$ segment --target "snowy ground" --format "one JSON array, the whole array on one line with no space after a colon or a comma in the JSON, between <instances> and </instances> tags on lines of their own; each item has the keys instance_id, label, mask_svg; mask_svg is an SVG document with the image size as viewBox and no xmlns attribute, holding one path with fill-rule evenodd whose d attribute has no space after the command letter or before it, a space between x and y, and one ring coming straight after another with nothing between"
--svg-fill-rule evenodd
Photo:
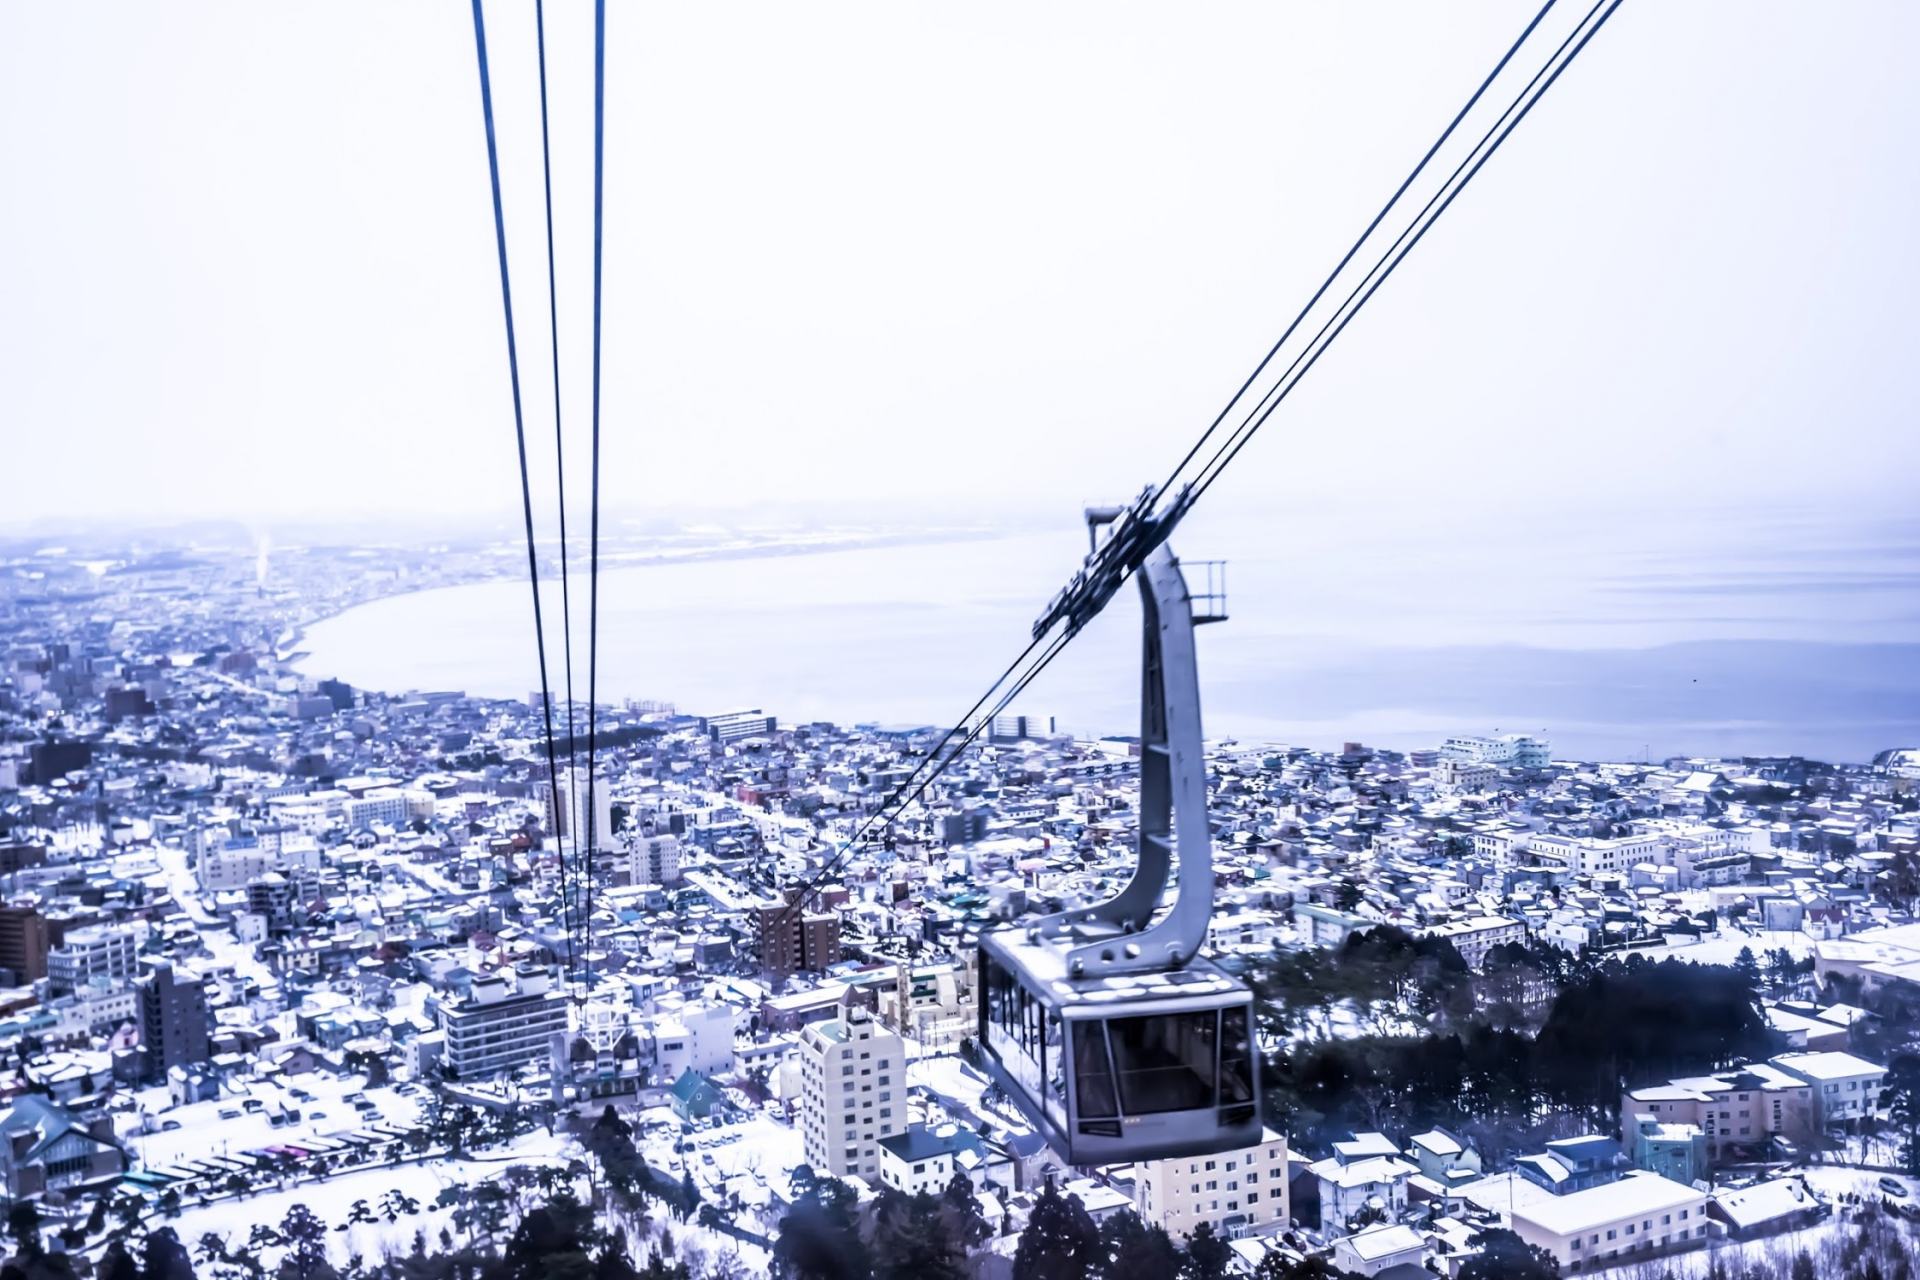
<instances>
[{"instance_id":1,"label":"snowy ground","mask_svg":"<svg viewBox=\"0 0 1920 1280\"><path fill-rule=\"evenodd\" d=\"M141 1133L140 1113L125 1113L118 1118L119 1131L140 1169L163 1170L190 1160L239 1157L248 1152L278 1146L298 1147L314 1139L336 1139L377 1126L404 1129L415 1126L421 1113L417 1101L389 1086L366 1089L358 1076L337 1077L320 1071L286 1077L281 1085L254 1081L247 1096L260 1102L265 1110L248 1113L244 1098L236 1095L180 1107L171 1107L165 1089L142 1090L138 1100L159 1132ZM300 1110L300 1121L275 1129L267 1114L283 1106ZM358 1110L345 1099L357 1093L374 1105L369 1113ZM311 1102L293 1095L295 1088L310 1095Z\"/></svg>"},{"instance_id":2,"label":"snowy ground","mask_svg":"<svg viewBox=\"0 0 1920 1280\"><path fill-rule=\"evenodd\" d=\"M1731 965L1743 948L1751 950L1757 960L1764 966L1768 952L1784 948L1798 960L1803 960L1812 954L1815 939L1800 931L1768 931L1755 928L1750 932L1739 927L1729 927L1698 943L1635 949L1635 954L1642 954L1655 961L1671 958L1705 964Z\"/></svg>"}]
</instances>

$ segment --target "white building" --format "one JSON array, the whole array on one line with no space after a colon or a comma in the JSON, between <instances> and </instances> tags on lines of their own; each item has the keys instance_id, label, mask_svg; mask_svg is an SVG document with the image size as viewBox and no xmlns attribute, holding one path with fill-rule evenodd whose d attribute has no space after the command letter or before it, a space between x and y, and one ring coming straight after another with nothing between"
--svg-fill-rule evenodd
<instances>
[{"instance_id":1,"label":"white building","mask_svg":"<svg viewBox=\"0 0 1920 1280\"><path fill-rule=\"evenodd\" d=\"M1260 1144L1239 1150L1200 1157L1145 1161L1137 1163L1133 1204L1143 1220L1161 1227L1177 1242L1206 1222L1225 1235L1243 1235L1274 1225L1285 1226L1289 1220L1287 1144L1283 1136L1267 1129Z\"/></svg>"},{"instance_id":2,"label":"white building","mask_svg":"<svg viewBox=\"0 0 1920 1280\"><path fill-rule=\"evenodd\" d=\"M610 784L604 779L594 780L590 788L585 777L576 779L560 778L558 789L560 803L556 805L554 788L547 782L537 784L536 795L543 809L545 829L556 837L565 837L570 843L578 837L579 847L584 850L589 840L588 827L583 817L590 790L594 818L590 837L595 848L604 850L613 848L612 803Z\"/></svg>"},{"instance_id":3,"label":"white building","mask_svg":"<svg viewBox=\"0 0 1920 1280\"><path fill-rule=\"evenodd\" d=\"M1618 1265L1619 1259L1703 1245L1707 1237L1706 1194L1654 1173L1634 1171L1618 1180L1564 1195L1541 1195L1513 1205L1512 1229L1525 1241L1551 1253L1566 1272Z\"/></svg>"},{"instance_id":4,"label":"white building","mask_svg":"<svg viewBox=\"0 0 1920 1280\"><path fill-rule=\"evenodd\" d=\"M357 830L367 829L377 824L395 828L403 826L410 820L410 806L406 795L397 788L378 788L367 792L358 798L347 800L342 807L342 815L347 827Z\"/></svg>"},{"instance_id":5,"label":"white building","mask_svg":"<svg viewBox=\"0 0 1920 1280\"><path fill-rule=\"evenodd\" d=\"M1529 769L1546 768L1551 759L1551 746L1549 740L1528 735L1507 734L1494 737L1466 735L1450 737L1443 742L1440 753L1446 759L1499 766Z\"/></svg>"},{"instance_id":6,"label":"white building","mask_svg":"<svg viewBox=\"0 0 1920 1280\"><path fill-rule=\"evenodd\" d=\"M677 836L669 835L635 837L629 849L629 883L636 885L646 884L669 886L680 880L681 843Z\"/></svg>"},{"instance_id":7,"label":"white building","mask_svg":"<svg viewBox=\"0 0 1920 1280\"><path fill-rule=\"evenodd\" d=\"M95 925L69 931L62 945L48 951L47 976L53 994L76 993L96 978L105 980L111 989L125 989L138 974L137 942L131 930L124 927Z\"/></svg>"},{"instance_id":8,"label":"white building","mask_svg":"<svg viewBox=\"0 0 1920 1280\"><path fill-rule=\"evenodd\" d=\"M245 888L247 883L275 869L279 862L277 842L272 849L260 844L230 844L203 850L196 862L196 879L202 892L210 894Z\"/></svg>"},{"instance_id":9,"label":"white building","mask_svg":"<svg viewBox=\"0 0 1920 1280\"><path fill-rule=\"evenodd\" d=\"M880 1141L907 1130L907 1090L903 1041L876 1022L870 1010L858 1005L843 1007L835 1019L805 1027L800 1044L803 1078L801 1118L807 1163L821 1176L877 1178L880 1172Z\"/></svg>"},{"instance_id":10,"label":"white building","mask_svg":"<svg viewBox=\"0 0 1920 1280\"><path fill-rule=\"evenodd\" d=\"M549 1057L553 1034L567 1030L568 1016L565 993L550 989L547 971L524 966L515 971L512 985L502 972L475 979L466 997L441 1003L439 1008L441 1029L445 1039L444 1058L461 1080L485 1079Z\"/></svg>"},{"instance_id":11,"label":"white building","mask_svg":"<svg viewBox=\"0 0 1920 1280\"><path fill-rule=\"evenodd\" d=\"M1877 1106L1886 1073L1885 1068L1845 1052L1826 1051L1780 1054L1769 1060L1772 1064L1811 1084L1815 1119L1822 1127L1855 1121L1878 1114Z\"/></svg>"},{"instance_id":12,"label":"white building","mask_svg":"<svg viewBox=\"0 0 1920 1280\"><path fill-rule=\"evenodd\" d=\"M711 1077L731 1076L735 1066L734 1041L735 1010L725 1004L704 1002L687 1005L663 1015L653 1027L658 1061L656 1079L669 1083L678 1079L687 1069Z\"/></svg>"},{"instance_id":13,"label":"white building","mask_svg":"<svg viewBox=\"0 0 1920 1280\"><path fill-rule=\"evenodd\" d=\"M1335 1242L1332 1262L1341 1273L1353 1273L1370 1277L1394 1267L1407 1266L1418 1268L1422 1263L1426 1248L1425 1237L1406 1225L1379 1223Z\"/></svg>"},{"instance_id":14,"label":"white building","mask_svg":"<svg viewBox=\"0 0 1920 1280\"><path fill-rule=\"evenodd\" d=\"M1309 1167L1319 1184L1322 1230L1330 1234L1344 1232L1347 1223L1372 1201L1376 1201L1391 1223L1405 1211L1408 1179L1418 1168L1400 1156L1399 1151L1390 1140L1380 1133L1360 1133L1348 1141L1334 1144L1334 1155Z\"/></svg>"},{"instance_id":15,"label":"white building","mask_svg":"<svg viewBox=\"0 0 1920 1280\"><path fill-rule=\"evenodd\" d=\"M1437 785L1449 791L1460 792L1479 792L1497 785L1500 776L1497 767L1487 763L1453 758L1444 758L1434 767L1433 776Z\"/></svg>"},{"instance_id":16,"label":"white building","mask_svg":"<svg viewBox=\"0 0 1920 1280\"><path fill-rule=\"evenodd\" d=\"M1612 838L1572 837L1537 833L1530 842L1531 853L1562 862L1570 873L1577 875L1604 873L1625 874L1636 864L1648 862L1658 865L1670 865L1667 837L1655 833Z\"/></svg>"},{"instance_id":17,"label":"white building","mask_svg":"<svg viewBox=\"0 0 1920 1280\"><path fill-rule=\"evenodd\" d=\"M905 1194L941 1194L956 1174L964 1174L978 1192L986 1180L986 1151L978 1136L956 1124L948 1123L932 1128L918 1124L880 1142L880 1175L883 1182Z\"/></svg>"},{"instance_id":18,"label":"white building","mask_svg":"<svg viewBox=\"0 0 1920 1280\"><path fill-rule=\"evenodd\" d=\"M1504 917L1490 916L1472 916L1419 930L1420 936L1445 938L1452 942L1456 950L1470 968L1480 968L1490 950L1496 946L1525 942L1526 930L1521 922Z\"/></svg>"}]
</instances>

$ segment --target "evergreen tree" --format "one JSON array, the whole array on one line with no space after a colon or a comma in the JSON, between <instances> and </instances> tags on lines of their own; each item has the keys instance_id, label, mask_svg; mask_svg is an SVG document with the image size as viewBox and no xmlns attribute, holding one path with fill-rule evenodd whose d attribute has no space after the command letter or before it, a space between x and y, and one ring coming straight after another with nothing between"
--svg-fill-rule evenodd
<instances>
[{"instance_id":1,"label":"evergreen tree","mask_svg":"<svg viewBox=\"0 0 1920 1280\"><path fill-rule=\"evenodd\" d=\"M1226 1241L1216 1233L1211 1223L1204 1221L1187 1237L1185 1262L1180 1274L1183 1280L1225 1280L1233 1255Z\"/></svg>"},{"instance_id":2,"label":"evergreen tree","mask_svg":"<svg viewBox=\"0 0 1920 1280\"><path fill-rule=\"evenodd\" d=\"M1920 1175L1920 1055L1902 1053L1895 1056L1889 1065L1881 1101L1887 1111L1889 1124L1898 1136L1898 1157L1902 1170L1913 1175Z\"/></svg>"},{"instance_id":3,"label":"evergreen tree","mask_svg":"<svg viewBox=\"0 0 1920 1280\"><path fill-rule=\"evenodd\" d=\"M144 1251L143 1280L196 1280L196 1274L188 1250L171 1227L161 1227L147 1235Z\"/></svg>"},{"instance_id":4,"label":"evergreen tree","mask_svg":"<svg viewBox=\"0 0 1920 1280\"><path fill-rule=\"evenodd\" d=\"M142 1280L139 1266L120 1241L112 1241L102 1255L97 1272L98 1280Z\"/></svg>"},{"instance_id":5,"label":"evergreen tree","mask_svg":"<svg viewBox=\"0 0 1920 1280\"><path fill-rule=\"evenodd\" d=\"M1101 1280L1171 1280L1178 1275L1182 1260L1180 1251L1163 1228L1147 1223L1129 1208L1113 1215L1100 1224L1101 1260L1097 1273Z\"/></svg>"},{"instance_id":6,"label":"evergreen tree","mask_svg":"<svg viewBox=\"0 0 1920 1280\"><path fill-rule=\"evenodd\" d=\"M956 1172L942 1191L941 1200L947 1230L963 1254L981 1245L991 1235L991 1228L985 1219L972 1183L964 1172Z\"/></svg>"},{"instance_id":7,"label":"evergreen tree","mask_svg":"<svg viewBox=\"0 0 1920 1280\"><path fill-rule=\"evenodd\" d=\"M869 1256L854 1215L857 1199L853 1191L838 1179L816 1178L796 1199L792 1209L782 1218L771 1258L771 1273L775 1280L864 1280L873 1273Z\"/></svg>"},{"instance_id":8,"label":"evergreen tree","mask_svg":"<svg viewBox=\"0 0 1920 1280\"><path fill-rule=\"evenodd\" d=\"M1760 981L1760 966L1751 948L1743 946L1734 961L1733 968L1749 991L1757 991Z\"/></svg>"},{"instance_id":9,"label":"evergreen tree","mask_svg":"<svg viewBox=\"0 0 1920 1280\"><path fill-rule=\"evenodd\" d=\"M1013 1262L1013 1280L1088 1280L1100 1259L1100 1234L1077 1196L1062 1196L1049 1179L1041 1192L1019 1241Z\"/></svg>"},{"instance_id":10,"label":"evergreen tree","mask_svg":"<svg viewBox=\"0 0 1920 1280\"><path fill-rule=\"evenodd\" d=\"M942 1214L942 1202L926 1192L909 1197L890 1188L879 1197L874 1207L872 1241L872 1263L875 1280L959 1280L964 1272L965 1253L955 1247Z\"/></svg>"},{"instance_id":11,"label":"evergreen tree","mask_svg":"<svg viewBox=\"0 0 1920 1280\"><path fill-rule=\"evenodd\" d=\"M1496 1228L1481 1233L1473 1239L1482 1251L1468 1260L1456 1274L1456 1280L1559 1280L1558 1261L1544 1251L1528 1244L1512 1231Z\"/></svg>"}]
</instances>

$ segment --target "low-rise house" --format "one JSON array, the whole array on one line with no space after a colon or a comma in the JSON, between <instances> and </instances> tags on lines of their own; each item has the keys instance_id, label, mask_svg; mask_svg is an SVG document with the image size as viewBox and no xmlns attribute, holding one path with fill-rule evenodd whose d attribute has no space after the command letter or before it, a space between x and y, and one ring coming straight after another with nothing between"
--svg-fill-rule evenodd
<instances>
[{"instance_id":1,"label":"low-rise house","mask_svg":"<svg viewBox=\"0 0 1920 1280\"><path fill-rule=\"evenodd\" d=\"M1743 1188L1718 1192L1708 1201L1707 1210L1710 1217L1725 1224L1729 1235L1736 1239L1746 1240L1812 1225L1828 1215L1832 1208L1798 1178L1780 1178Z\"/></svg>"},{"instance_id":2,"label":"low-rise house","mask_svg":"<svg viewBox=\"0 0 1920 1280\"><path fill-rule=\"evenodd\" d=\"M1396 1147L1381 1133L1355 1134L1351 1140L1334 1144L1334 1155L1310 1166L1318 1184L1322 1230L1338 1233L1372 1201L1389 1221L1396 1221L1406 1208L1408 1178L1417 1172L1417 1166L1401 1157Z\"/></svg>"},{"instance_id":3,"label":"low-rise house","mask_svg":"<svg viewBox=\"0 0 1920 1280\"><path fill-rule=\"evenodd\" d=\"M1426 1250L1425 1237L1406 1225L1381 1223L1335 1241L1332 1261L1339 1272L1375 1277L1395 1268L1408 1267L1418 1271Z\"/></svg>"}]
</instances>

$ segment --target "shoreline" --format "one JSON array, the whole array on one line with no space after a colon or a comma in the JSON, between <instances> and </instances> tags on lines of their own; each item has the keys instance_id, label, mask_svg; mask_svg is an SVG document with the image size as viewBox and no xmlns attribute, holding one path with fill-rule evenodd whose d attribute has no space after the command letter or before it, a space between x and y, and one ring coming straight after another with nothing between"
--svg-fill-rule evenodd
<instances>
[{"instance_id":1,"label":"shoreline","mask_svg":"<svg viewBox=\"0 0 1920 1280\"><path fill-rule=\"evenodd\" d=\"M932 545L991 540L1012 535L1015 531L999 529L960 529L922 533L856 535L845 539L811 543L774 542L753 546L718 546L679 552L654 552L628 558L611 565L603 563L600 572L613 572L675 564L781 558L795 555L822 554L896 546ZM274 641L274 661L296 674L307 675L295 663L311 658L311 652L293 650L304 640L310 628L338 618L354 610L380 602L431 591L524 580L522 573L497 573L456 581L404 585L338 606L300 621Z\"/></svg>"}]
</instances>

